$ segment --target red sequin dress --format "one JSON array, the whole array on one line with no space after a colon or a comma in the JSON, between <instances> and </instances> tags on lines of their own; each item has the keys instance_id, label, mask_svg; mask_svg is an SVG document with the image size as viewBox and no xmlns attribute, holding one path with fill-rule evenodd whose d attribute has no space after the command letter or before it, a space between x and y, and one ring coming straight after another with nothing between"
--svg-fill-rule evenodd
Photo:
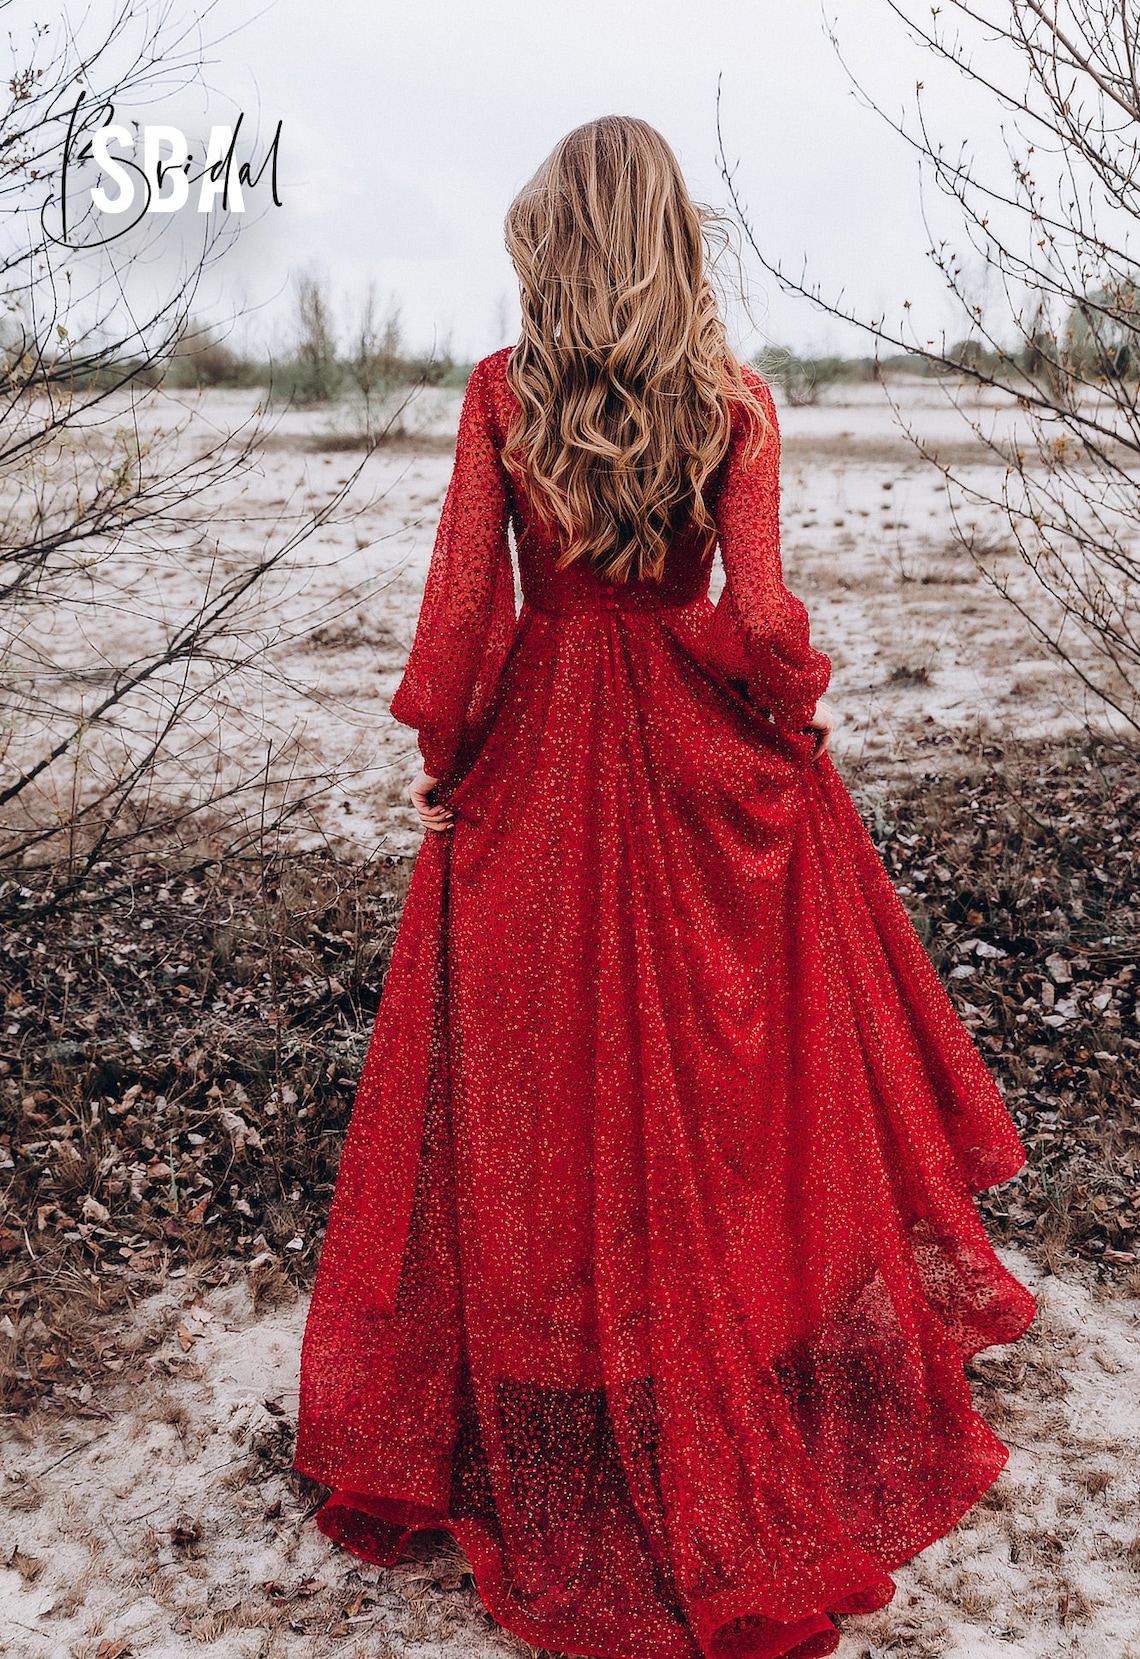
<instances>
[{"instance_id":1,"label":"red sequin dress","mask_svg":"<svg viewBox=\"0 0 1140 1659\"><path fill-rule=\"evenodd\" d=\"M948 1000L836 771L801 732L831 668L809 642L806 612L781 582L777 444L746 466L739 431L710 488L727 585L715 606L708 597L711 556L681 536L660 582L605 585L581 562L564 569L499 460L514 404L502 351L473 372L413 648L391 712L418 731L426 770L444 779L458 824L423 840L347 1138L304 1343L297 1468L335 1489L318 1516L325 1533L373 1562L395 1561L410 1530L445 1526L462 1542L491 1615L535 1646L610 1659L753 1659L831 1654L839 1638L829 1613L879 1608L892 1596L891 1569L946 1532L1000 1472L1007 1450L972 1409L963 1361L1023 1332L1035 1304L993 1254L971 1196L1020 1168L1024 1153L995 1085ZM517 618L508 526L514 524L523 599Z\"/></svg>"}]
</instances>

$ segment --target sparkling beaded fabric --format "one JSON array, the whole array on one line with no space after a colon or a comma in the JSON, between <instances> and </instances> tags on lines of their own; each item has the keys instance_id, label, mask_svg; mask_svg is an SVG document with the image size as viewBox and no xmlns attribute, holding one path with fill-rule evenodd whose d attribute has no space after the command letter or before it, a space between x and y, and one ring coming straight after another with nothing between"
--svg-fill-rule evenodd
<instances>
[{"instance_id":1,"label":"sparkling beaded fabric","mask_svg":"<svg viewBox=\"0 0 1140 1659\"><path fill-rule=\"evenodd\" d=\"M746 467L738 434L710 489L727 583L715 607L707 595L711 559L680 537L661 581L606 586L580 563L564 570L498 460L513 407L504 351L480 363L471 380L416 638L392 713L418 730L425 764L457 811L454 831L424 838L357 1098L305 1337L297 1468L334 1488L318 1519L329 1535L374 1562L396 1560L409 1529L446 1525L466 1548L488 1611L536 1647L617 1659L807 1659L836 1649L833 1613L882 1607L894 1592L889 1570L946 1531L998 1475L1007 1451L971 1407L963 1361L1025 1329L1035 1305L991 1251L970 1195L1016 1172L1024 1154L995 1086L947 998L833 766L800 730L828 681L829 660L809 645L806 611L783 587L779 555L777 443ZM513 521L525 604L516 619L508 524Z\"/></svg>"}]
</instances>

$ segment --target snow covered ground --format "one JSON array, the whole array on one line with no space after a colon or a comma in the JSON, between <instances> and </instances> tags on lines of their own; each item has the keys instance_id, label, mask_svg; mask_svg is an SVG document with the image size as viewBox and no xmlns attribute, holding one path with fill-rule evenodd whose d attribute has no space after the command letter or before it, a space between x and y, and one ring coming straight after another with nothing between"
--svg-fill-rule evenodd
<instances>
[{"instance_id":1,"label":"snow covered ground","mask_svg":"<svg viewBox=\"0 0 1140 1659\"><path fill-rule=\"evenodd\" d=\"M258 1314L241 1284L199 1293L189 1274L136 1309L142 1380L91 1404L106 1416L8 1423L0 1457L0 1653L21 1659L279 1659L339 1654L421 1659L528 1654L526 1646L490 1624L454 1550L441 1541L418 1561L378 1570L326 1542L286 1482L305 1303ZM933 1659L1061 1659L1140 1659L1140 1302L1096 1300L1087 1287L1044 1276L1022 1255L1004 1250L1003 1259L1039 1296L1039 1320L1021 1342L980 1356L975 1384L979 1405L1012 1451L1006 1472L957 1528L896 1573L896 1600L880 1614L845 1620L840 1659L912 1655Z\"/></svg>"}]
</instances>

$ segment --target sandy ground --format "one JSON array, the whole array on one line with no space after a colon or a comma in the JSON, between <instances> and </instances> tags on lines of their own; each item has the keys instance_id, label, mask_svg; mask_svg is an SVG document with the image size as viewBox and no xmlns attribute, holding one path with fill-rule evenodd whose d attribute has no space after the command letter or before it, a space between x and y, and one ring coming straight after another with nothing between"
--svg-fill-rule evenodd
<instances>
[{"instance_id":1,"label":"sandy ground","mask_svg":"<svg viewBox=\"0 0 1140 1659\"><path fill-rule=\"evenodd\" d=\"M145 1380L93 1404L106 1418L10 1426L0 1461L5 1501L0 1536L0 1652L24 1659L126 1659L179 1659L205 1653L224 1659L340 1654L422 1659L531 1652L489 1622L455 1552L442 1543L419 1561L377 1570L327 1543L285 1482L305 1303L256 1316L243 1286L215 1289L200 1297L188 1277L137 1310ZM903 1656L1140 1659L1140 1419L1140 1303L1094 1300L1087 1288L1041 1275L1024 1256L1005 1250L1002 1258L1039 1295L1039 1321L1023 1340L975 1362L977 1401L1012 1450L1007 1470L983 1501L951 1533L898 1571L895 1603L881 1614L845 1621L841 1659Z\"/></svg>"},{"instance_id":2,"label":"sandy ground","mask_svg":"<svg viewBox=\"0 0 1140 1659\"><path fill-rule=\"evenodd\" d=\"M0 1449L0 1653L31 1659L169 1659L196 1653L230 1656L522 1654L524 1646L491 1627L450 1551L389 1571L370 1570L326 1544L286 1484L304 1304L257 1314L240 1284L201 1294L186 1276L137 1310L131 1326L140 1359L115 1394L89 1401L90 1418L7 1420ZM1039 1290L1042 1316L1023 1342L981 1358L977 1399L1013 1451L1000 1485L953 1533L900 1571L892 1608L845 1625L843 1659L909 1654L1140 1659L1140 1303L1096 1300L1085 1287L1039 1276L1027 1260L1009 1254L1010 1266ZM899 435L879 389L863 388L815 408L784 411L784 540L787 583L810 604L815 641L834 656L833 698L843 714L837 758L870 757L882 771L951 764L947 734L977 728L1031 734L1080 730L1087 716L1078 685L1028 643L1008 609L954 546L945 491ZM411 735L386 714L410 639L450 461L446 448L458 401L442 395L422 409L414 439L373 455L338 513L264 595L259 621L280 672L249 701L215 709L231 768L249 765L268 734L339 770L339 782L313 803L303 828L353 853L414 848L418 837L401 792L417 761ZM247 558L269 526L316 504L346 480L359 458L336 446L337 419L290 413L278 426L239 500L200 506L230 560ZM56 640L58 661L79 686L124 660L179 610L199 572L191 540L118 577L100 624ZM963 427L936 388L907 388L907 412L931 439L962 447ZM213 394L203 417L222 429L249 407L242 394Z\"/></svg>"}]
</instances>

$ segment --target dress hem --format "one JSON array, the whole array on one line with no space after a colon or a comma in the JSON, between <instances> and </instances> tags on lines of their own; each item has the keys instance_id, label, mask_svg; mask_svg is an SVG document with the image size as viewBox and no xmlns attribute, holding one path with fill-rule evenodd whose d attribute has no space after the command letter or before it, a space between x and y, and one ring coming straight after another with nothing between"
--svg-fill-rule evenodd
<instances>
[{"instance_id":1,"label":"dress hem","mask_svg":"<svg viewBox=\"0 0 1140 1659\"><path fill-rule=\"evenodd\" d=\"M908 1541L905 1552L876 1564L878 1575L848 1587L830 1607L808 1609L788 1620L776 1621L754 1609L755 1595L741 1591L742 1610L721 1620L702 1643L694 1637L670 1646L658 1637L644 1649L631 1644L575 1647L518 1608L509 1605L495 1543L482 1523L434 1512L417 1500L335 1487L316 1516L318 1528L333 1542L375 1565L392 1566L400 1561L417 1532L448 1531L466 1552L482 1605L499 1626L530 1644L587 1659L726 1659L818 1659L835 1652L841 1635L833 1617L874 1612L888 1605L897 1590L889 1575L951 1530L996 1481L1008 1463L1009 1449L995 1439L992 1459L964 1497L958 1496L942 1515ZM296 1464L299 1473L324 1482L319 1471ZM747 1628L751 1619L777 1628L766 1632ZM787 1626L782 1645L773 1645L780 1624ZM345 1524L348 1516L358 1517L355 1537L353 1523ZM377 1523L371 1530L360 1521ZM417 1510L419 1519L406 1519Z\"/></svg>"},{"instance_id":2,"label":"dress hem","mask_svg":"<svg viewBox=\"0 0 1140 1659\"><path fill-rule=\"evenodd\" d=\"M450 1517L415 1498L367 1492L331 1481L313 1464L294 1463L299 1473L334 1488L315 1517L320 1530L335 1543L373 1564L388 1566L397 1564L417 1532L448 1531L466 1552L483 1608L502 1628L533 1645L586 1659L823 1659L836 1651L841 1636L833 1618L874 1612L888 1605L897 1590L889 1575L953 1529L1000 1476L1009 1459L1009 1449L991 1432L990 1456L968 1488L923 1527L915 1527L901 1553L883 1559L866 1552L876 1572L836 1594L833 1606L789 1611L789 1619L776 1619L755 1609L756 1593L742 1589L733 1612L726 1596L720 1616L700 1640L690 1624L678 1627L676 1643L657 1636L645 1649L632 1644L576 1646L511 1602L500 1559L500 1548L489 1529L479 1520ZM963 1368L980 1351L1018 1341L1034 1321L1037 1304L1023 1286L1025 1301L1018 1300L1018 1318L1008 1329L961 1352ZM966 1181L972 1195L1001 1184L1025 1166L1024 1157L983 1182Z\"/></svg>"}]
</instances>

